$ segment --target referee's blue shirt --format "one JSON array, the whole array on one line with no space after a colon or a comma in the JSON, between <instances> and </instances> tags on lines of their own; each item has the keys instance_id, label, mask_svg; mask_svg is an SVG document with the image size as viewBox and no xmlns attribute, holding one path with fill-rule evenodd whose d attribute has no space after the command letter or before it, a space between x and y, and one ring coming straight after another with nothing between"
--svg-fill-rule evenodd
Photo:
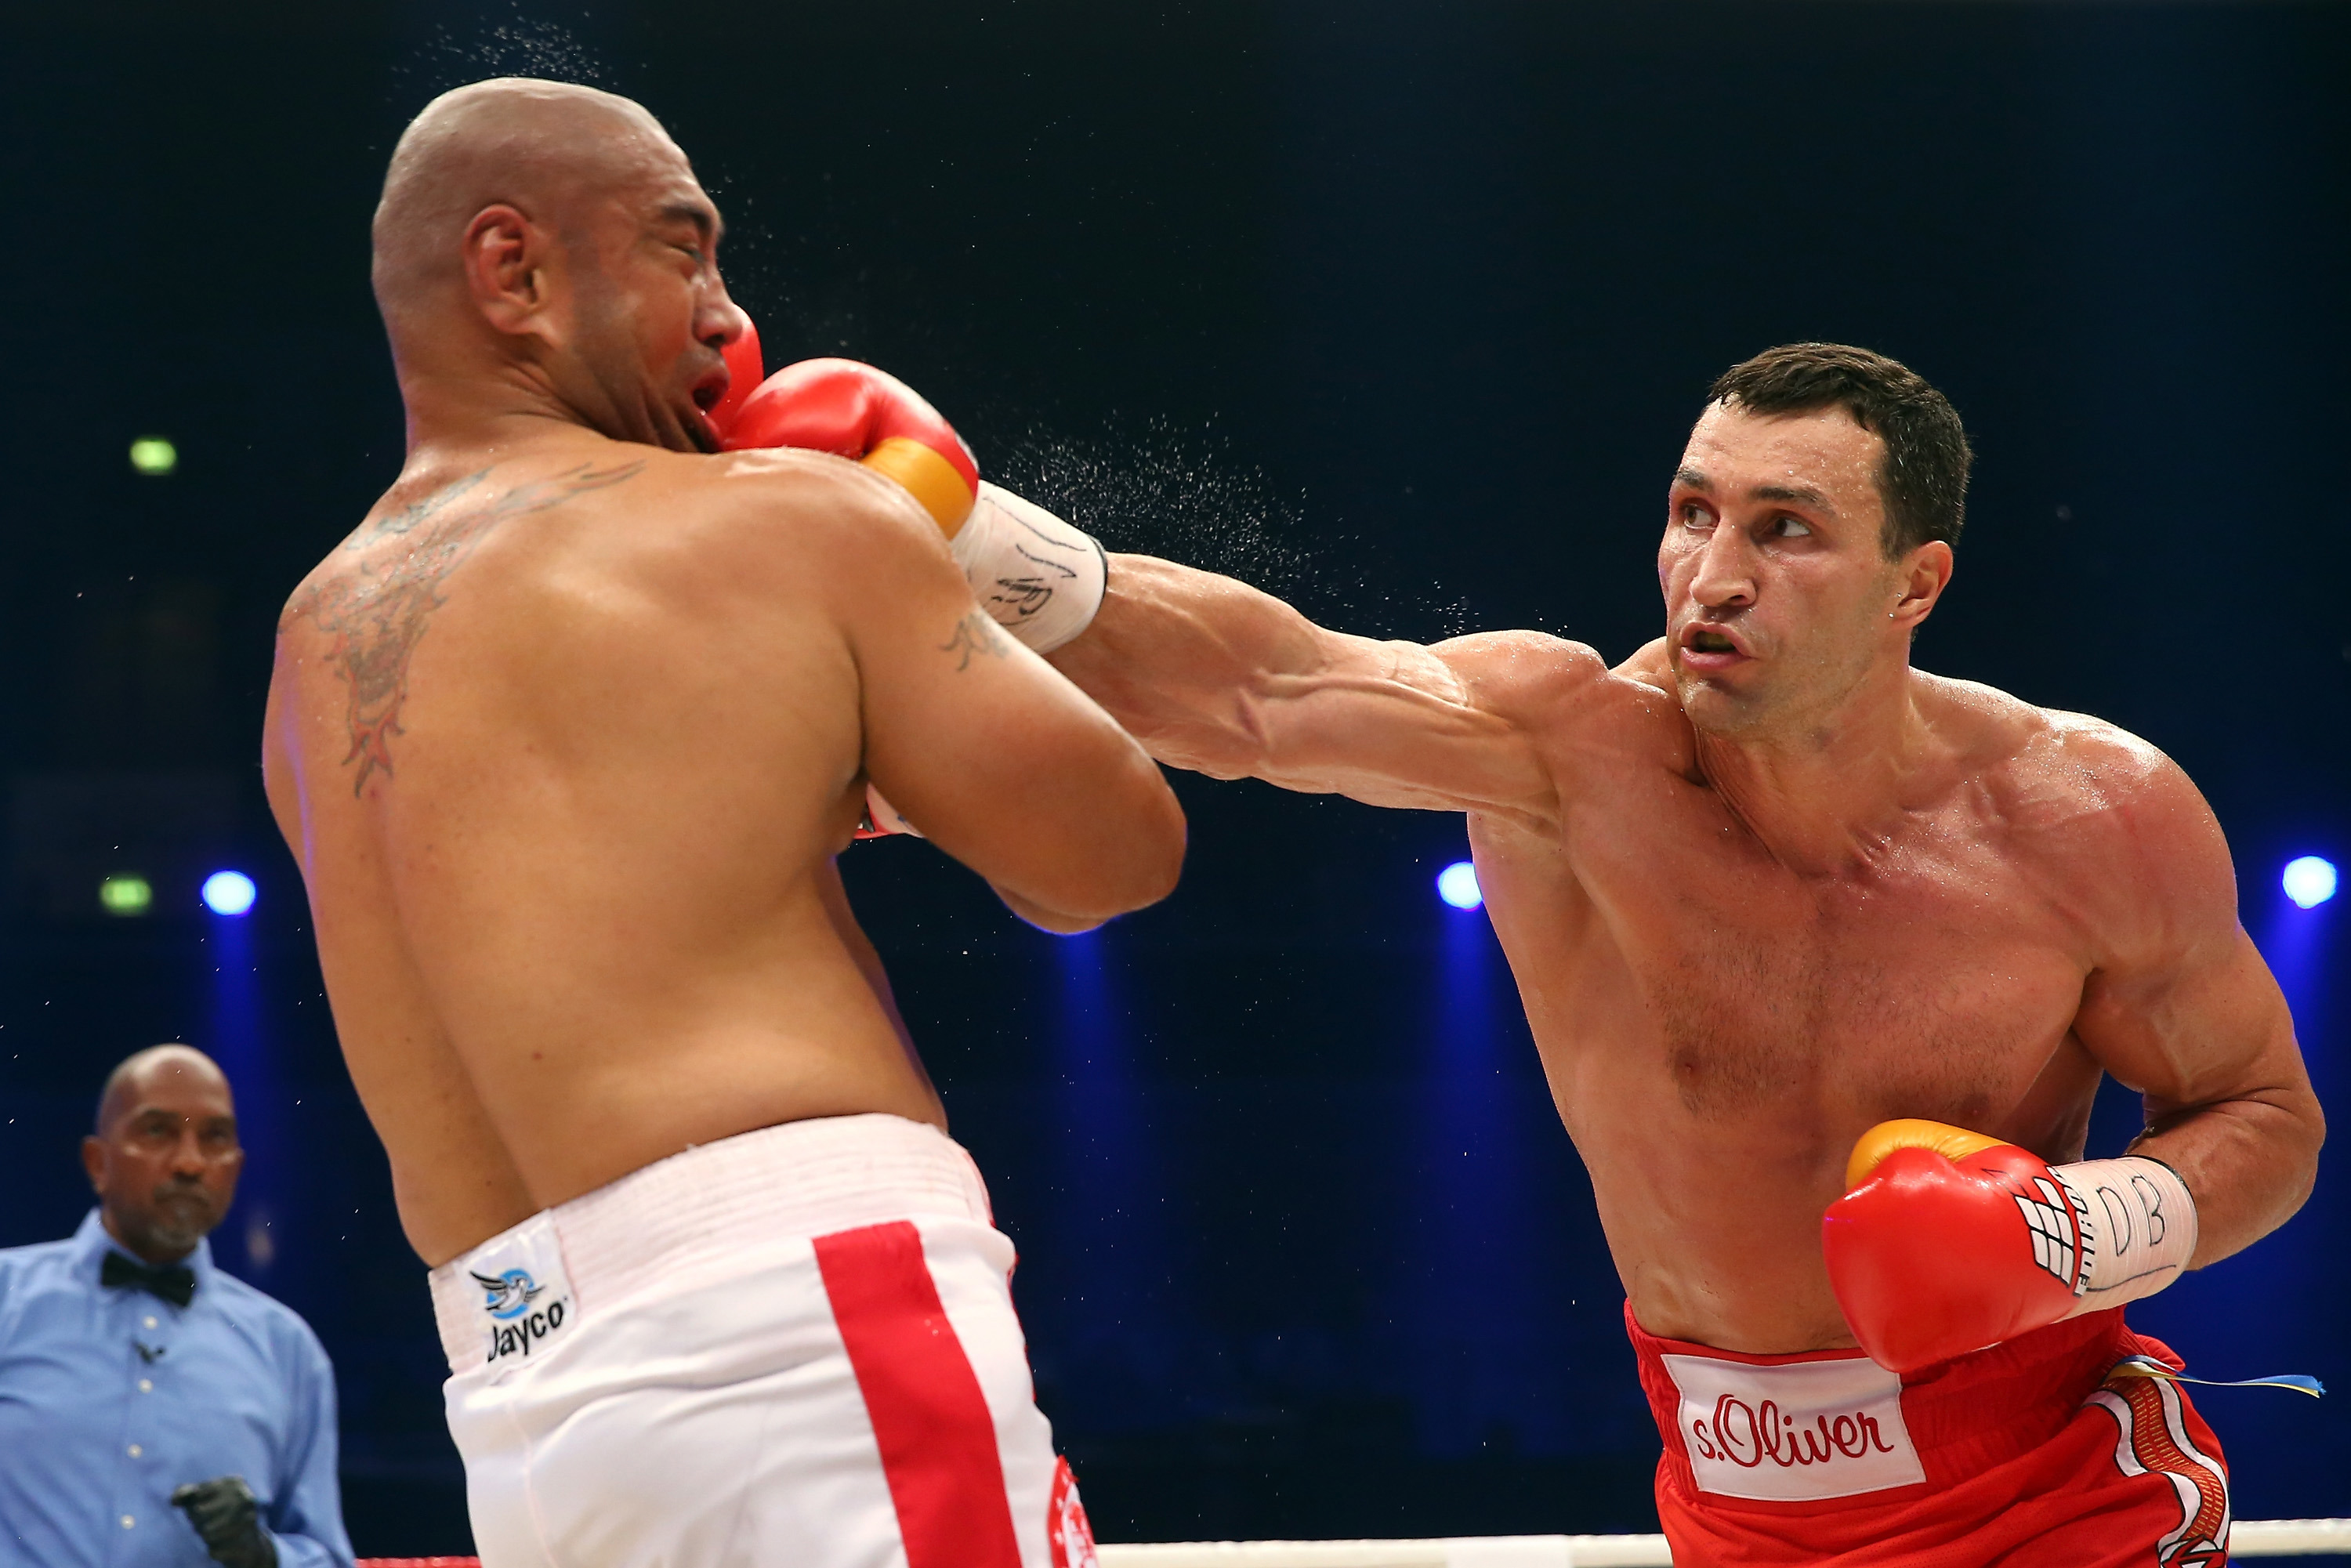
<instances>
[{"instance_id":1,"label":"referee's blue shirt","mask_svg":"<svg viewBox=\"0 0 2351 1568\"><path fill-rule=\"evenodd\" d=\"M183 1261L197 1281L191 1304L182 1309L140 1289L100 1286L102 1259L115 1245L94 1208L70 1239L0 1250L0 1563L11 1568L204 1568L211 1558L184 1514L167 1500L178 1485L240 1474L254 1490L283 1568L347 1568L353 1559L341 1519L337 1477L337 1424L331 1365L310 1328L288 1308L215 1268L205 1242Z\"/></svg>"}]
</instances>

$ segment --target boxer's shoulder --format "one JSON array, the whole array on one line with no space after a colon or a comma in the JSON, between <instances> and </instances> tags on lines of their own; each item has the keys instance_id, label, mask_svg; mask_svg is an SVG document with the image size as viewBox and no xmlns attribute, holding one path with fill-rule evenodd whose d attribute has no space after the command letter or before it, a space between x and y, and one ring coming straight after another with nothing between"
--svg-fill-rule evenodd
<instances>
[{"instance_id":1,"label":"boxer's shoulder","mask_svg":"<svg viewBox=\"0 0 2351 1568\"><path fill-rule=\"evenodd\" d=\"M2087 914L2100 908L2144 911L2217 897L2233 905L2227 847L2210 807L2183 769L2155 745L2113 723L2089 715L2036 706L1990 686L1923 676L1922 706L1954 751L1960 783L1978 797L1999 829L1999 842L2025 859Z\"/></svg>"},{"instance_id":2,"label":"boxer's shoulder","mask_svg":"<svg viewBox=\"0 0 2351 1568\"><path fill-rule=\"evenodd\" d=\"M1622 700L1632 695L1595 650L1585 644L1532 630L1473 633L1435 644L1431 650L1454 673L1478 707L1534 727L1547 728L1562 719L1581 714L1613 696Z\"/></svg>"},{"instance_id":3,"label":"boxer's shoulder","mask_svg":"<svg viewBox=\"0 0 2351 1568\"><path fill-rule=\"evenodd\" d=\"M1450 668L1473 706L1512 724L1533 739L1554 775L1583 777L1592 759L1605 758L1610 765L1638 759L1677 773L1687 768L1692 740L1664 662L1662 639L1614 667L1593 647L1545 633L1521 631L1474 634L1435 645L1434 651Z\"/></svg>"},{"instance_id":4,"label":"boxer's shoulder","mask_svg":"<svg viewBox=\"0 0 2351 1568\"><path fill-rule=\"evenodd\" d=\"M2191 799L2200 807L2201 800L2182 770L2157 747L2116 725L2089 715L2037 706L1988 685L1923 676L1922 708L1950 747L1962 774L1983 788L2015 829L2029 831L2098 821L2118 824L2147 810L2168 810Z\"/></svg>"},{"instance_id":5,"label":"boxer's shoulder","mask_svg":"<svg viewBox=\"0 0 2351 1568\"><path fill-rule=\"evenodd\" d=\"M947 575L955 571L936 526L899 486L852 462L818 452L778 449L707 455L657 453L648 456L647 484L622 507L608 507L580 532L567 566L574 571L603 570L619 586L715 622L816 612L832 620L887 595L915 574Z\"/></svg>"},{"instance_id":6,"label":"boxer's shoulder","mask_svg":"<svg viewBox=\"0 0 2351 1568\"><path fill-rule=\"evenodd\" d=\"M860 464L824 453L790 449L764 449L680 459L714 549L721 554L739 551L747 559L778 559L802 567L833 557L841 567L870 562L883 567L906 557L935 562L947 559L938 527L902 486Z\"/></svg>"}]
</instances>

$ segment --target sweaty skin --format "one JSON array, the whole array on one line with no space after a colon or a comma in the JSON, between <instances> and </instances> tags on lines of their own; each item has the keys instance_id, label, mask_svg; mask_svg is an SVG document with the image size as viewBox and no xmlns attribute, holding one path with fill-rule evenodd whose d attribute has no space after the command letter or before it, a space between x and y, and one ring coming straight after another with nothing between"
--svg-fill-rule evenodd
<instances>
[{"instance_id":1,"label":"sweaty skin","mask_svg":"<svg viewBox=\"0 0 2351 1568\"><path fill-rule=\"evenodd\" d=\"M1840 409L1773 418L1716 403L1699 419L1673 486L1658 561L1668 632L1613 670L1589 647L1528 632L1473 635L1430 647L1338 635L1239 583L1149 558L1114 556L1103 612L1053 660L1167 763L1392 806L1465 810L1480 886L1517 979L1557 1107L1589 1171L1612 1251L1639 1322L1654 1333L1752 1354L1851 1346L1823 1268L1819 1228L1857 1135L1882 1119L1923 1116L1996 1134L2059 1163L2079 1158L2101 1070L2145 1094L2149 1125L2133 1149L2173 1165L2199 1204L2199 1266L2240 1249L2288 1218L2309 1193L2324 1129L2279 989L2238 923L2231 862L2216 821L2186 776L2153 747L2112 726L1911 668L1909 641L1950 578L1951 549L1938 541L1886 558L1879 440Z\"/></svg>"},{"instance_id":2,"label":"sweaty skin","mask_svg":"<svg viewBox=\"0 0 2351 1568\"><path fill-rule=\"evenodd\" d=\"M898 487L841 459L790 451L720 455L704 413L726 389L720 351L745 326L715 269L719 218L679 150L640 107L589 89L508 80L459 89L425 110L396 152L377 222L377 281L410 420L407 462L394 486L294 593L281 623L264 746L269 799L307 882L328 988L350 1072L389 1153L403 1226L425 1262L438 1265L533 1214L690 1146L792 1119L882 1111L945 1126L944 1110L899 1022L880 964L850 913L832 858L850 842L869 777L943 850L987 876L1016 911L1058 929L1081 929L1165 894L1181 862L1183 819L1156 768L1108 717L977 609L931 519Z\"/></svg>"}]
</instances>

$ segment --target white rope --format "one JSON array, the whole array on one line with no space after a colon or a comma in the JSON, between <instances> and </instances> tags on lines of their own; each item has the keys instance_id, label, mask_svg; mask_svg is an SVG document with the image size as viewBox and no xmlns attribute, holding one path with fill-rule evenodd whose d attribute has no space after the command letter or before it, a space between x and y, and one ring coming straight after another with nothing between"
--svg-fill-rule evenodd
<instances>
[{"instance_id":1,"label":"white rope","mask_svg":"<svg viewBox=\"0 0 2351 1568\"><path fill-rule=\"evenodd\" d=\"M1670 1568L1671 1561L1663 1535L1554 1535L1391 1541L1214 1542L1152 1544L1102 1544L1097 1549L1102 1568ZM2289 1521L2238 1521L2230 1542L2231 1557L2351 1554L2351 1518Z\"/></svg>"}]
</instances>

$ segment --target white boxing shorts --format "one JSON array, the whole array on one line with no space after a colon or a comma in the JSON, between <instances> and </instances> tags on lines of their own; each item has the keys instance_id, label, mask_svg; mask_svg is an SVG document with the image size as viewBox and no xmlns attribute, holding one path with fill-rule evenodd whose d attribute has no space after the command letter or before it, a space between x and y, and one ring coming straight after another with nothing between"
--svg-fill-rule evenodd
<instances>
[{"instance_id":1,"label":"white boxing shorts","mask_svg":"<svg viewBox=\"0 0 2351 1568\"><path fill-rule=\"evenodd\" d=\"M686 1151L538 1215L432 1272L435 1312L453 1374L445 1388L449 1426L465 1462L476 1549L486 1568L1094 1568L1092 1539L1069 1472L1034 1402L1023 1337L1009 1296L1012 1244L994 1228L980 1176L962 1148L935 1128L886 1114L787 1123Z\"/></svg>"}]
</instances>

